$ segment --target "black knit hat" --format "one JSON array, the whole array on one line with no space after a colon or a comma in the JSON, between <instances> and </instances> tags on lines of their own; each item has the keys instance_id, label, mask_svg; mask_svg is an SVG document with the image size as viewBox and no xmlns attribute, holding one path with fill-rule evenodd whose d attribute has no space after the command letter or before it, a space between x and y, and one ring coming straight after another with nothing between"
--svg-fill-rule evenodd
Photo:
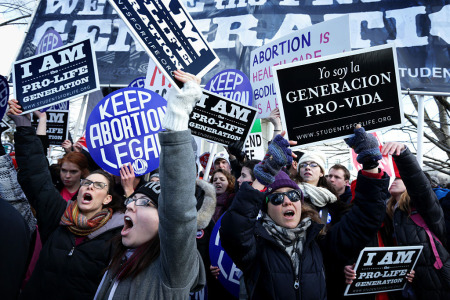
<instances>
[{"instance_id":1,"label":"black knit hat","mask_svg":"<svg viewBox=\"0 0 450 300\"><path fill-rule=\"evenodd\" d=\"M161 190L159 181L156 181L152 182L148 182L145 184L141 186L131 194L128 198L132 197L138 193L143 194L150 198L157 206L158 204L158 200L160 193Z\"/></svg>"}]
</instances>

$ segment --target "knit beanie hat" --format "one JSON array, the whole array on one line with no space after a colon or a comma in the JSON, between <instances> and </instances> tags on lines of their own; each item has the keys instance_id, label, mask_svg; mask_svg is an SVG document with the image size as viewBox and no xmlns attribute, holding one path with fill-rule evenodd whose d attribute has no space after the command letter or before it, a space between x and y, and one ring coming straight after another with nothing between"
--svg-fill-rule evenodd
<instances>
[{"instance_id":1,"label":"knit beanie hat","mask_svg":"<svg viewBox=\"0 0 450 300\"><path fill-rule=\"evenodd\" d=\"M145 195L151 199L157 206L158 204L158 200L160 193L161 189L159 180L154 182L148 182L137 189L128 198L130 198L139 193Z\"/></svg>"},{"instance_id":2,"label":"knit beanie hat","mask_svg":"<svg viewBox=\"0 0 450 300\"><path fill-rule=\"evenodd\" d=\"M299 160L298 163L297 171L301 170L300 169L300 164L304 163L305 162L313 162L317 163L320 167L323 173L326 174L325 162L326 160L325 156L322 152L318 151L310 152L312 151L306 151L308 152L304 152L304 153Z\"/></svg>"},{"instance_id":3,"label":"knit beanie hat","mask_svg":"<svg viewBox=\"0 0 450 300\"><path fill-rule=\"evenodd\" d=\"M222 152L217 153L214 158L213 165L213 167L217 159L223 159L227 161L230 166L231 166L229 159L229 155L225 152L222 151Z\"/></svg>"},{"instance_id":4,"label":"knit beanie hat","mask_svg":"<svg viewBox=\"0 0 450 300\"><path fill-rule=\"evenodd\" d=\"M275 177L275 181L271 184L267 186L267 190L266 195L269 195L273 193L278 189L285 187L291 188L296 190L300 190L299 186L292 180L290 178L284 171L280 171ZM265 200L262 209L262 211L267 212L267 208L268 204Z\"/></svg>"}]
</instances>

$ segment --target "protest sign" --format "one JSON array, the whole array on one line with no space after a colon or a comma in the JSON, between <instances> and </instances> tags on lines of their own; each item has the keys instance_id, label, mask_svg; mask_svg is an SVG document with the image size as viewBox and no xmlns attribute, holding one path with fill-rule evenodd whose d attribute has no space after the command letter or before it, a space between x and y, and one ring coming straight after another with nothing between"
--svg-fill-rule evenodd
<instances>
[{"instance_id":1,"label":"protest sign","mask_svg":"<svg viewBox=\"0 0 450 300\"><path fill-rule=\"evenodd\" d=\"M145 81L146 77L139 77L137 78L131 82L128 86L129 87L145 88Z\"/></svg>"},{"instance_id":2,"label":"protest sign","mask_svg":"<svg viewBox=\"0 0 450 300\"><path fill-rule=\"evenodd\" d=\"M52 29L47 29L46 31L39 42L36 48L35 54L37 55L60 47L63 46L63 42L59 33Z\"/></svg>"},{"instance_id":3,"label":"protest sign","mask_svg":"<svg viewBox=\"0 0 450 300\"><path fill-rule=\"evenodd\" d=\"M216 143L226 146L234 142L246 139L256 117L256 109L239 103L220 96L203 89L203 94L201 99L194 108L189 120L189 129L191 129L192 135L197 136Z\"/></svg>"},{"instance_id":4,"label":"protest sign","mask_svg":"<svg viewBox=\"0 0 450 300\"><path fill-rule=\"evenodd\" d=\"M238 70L232 69L228 69L222 71L211 78L205 86L205 89L212 92L227 98L245 105L252 106L252 87L250 82L248 78L245 74Z\"/></svg>"},{"instance_id":5,"label":"protest sign","mask_svg":"<svg viewBox=\"0 0 450 300\"><path fill-rule=\"evenodd\" d=\"M220 270L218 278L220 282L225 288L229 292L238 299L239 299L240 278L242 274L242 272L234 263L229 256L225 251L221 245L220 234L219 230L221 225L222 215L217 222L214 227L211 234L209 245L209 253L210 257L211 265L219 267Z\"/></svg>"},{"instance_id":6,"label":"protest sign","mask_svg":"<svg viewBox=\"0 0 450 300\"><path fill-rule=\"evenodd\" d=\"M120 176L120 167L131 162L136 176L142 175L152 171L159 166L160 147L159 143L158 132L162 130L162 121L165 115L167 102L159 95L152 91L140 88L122 88L108 95L99 102L90 115L87 123L86 140L89 152L96 163L102 168L112 174Z\"/></svg>"},{"instance_id":7,"label":"protest sign","mask_svg":"<svg viewBox=\"0 0 450 300\"><path fill-rule=\"evenodd\" d=\"M405 247L366 247L361 251L355 266L356 277L351 284L347 286L344 296L376 293L394 291L403 289L406 283L406 275L413 269L424 246L407 246Z\"/></svg>"},{"instance_id":8,"label":"protest sign","mask_svg":"<svg viewBox=\"0 0 450 300\"><path fill-rule=\"evenodd\" d=\"M208 152L206 152L202 154L199 158L200 165L204 168L202 169L206 169L207 164L210 156L210 153Z\"/></svg>"},{"instance_id":9,"label":"protest sign","mask_svg":"<svg viewBox=\"0 0 450 300\"><path fill-rule=\"evenodd\" d=\"M201 77L209 71L219 60L214 52L195 25L193 20L180 1L175 0L167 1L148 0L144 3L139 3L135 1L109 0L109 2L121 17L132 33L138 40L166 77L170 80L174 86L182 88L182 84L178 81L179 87L171 73L176 70L180 69L197 76Z\"/></svg>"},{"instance_id":10,"label":"protest sign","mask_svg":"<svg viewBox=\"0 0 450 300\"><path fill-rule=\"evenodd\" d=\"M9 87L7 79L4 76L0 75L0 119L2 119L6 111L9 98Z\"/></svg>"},{"instance_id":11,"label":"protest sign","mask_svg":"<svg viewBox=\"0 0 450 300\"><path fill-rule=\"evenodd\" d=\"M68 138L68 127L69 111L62 111L60 110L56 111L52 111L48 110L45 112L47 116L46 131L49 142L49 145L61 146L62 142ZM32 114L31 125L36 128L39 123L39 119Z\"/></svg>"},{"instance_id":12,"label":"protest sign","mask_svg":"<svg viewBox=\"0 0 450 300\"><path fill-rule=\"evenodd\" d=\"M257 159L261 160L264 158L265 152L263 144L263 141L261 129L261 123L260 119L255 120L255 121L250 133L247 138L244 145L244 149L246 154L249 159Z\"/></svg>"},{"instance_id":13,"label":"protest sign","mask_svg":"<svg viewBox=\"0 0 450 300\"><path fill-rule=\"evenodd\" d=\"M350 40L349 19L348 14L331 20L316 24L294 32L282 37L256 49L251 52L250 67L250 74L254 95L254 105L258 110L257 118L264 118L268 117L271 111L278 107L276 91L274 84L272 66L282 65L314 58L322 57L327 55L340 53L351 50Z\"/></svg>"},{"instance_id":14,"label":"protest sign","mask_svg":"<svg viewBox=\"0 0 450 300\"><path fill-rule=\"evenodd\" d=\"M9 130L11 127L6 121L2 120L1 119L0 126L0 134L5 131Z\"/></svg>"},{"instance_id":15,"label":"protest sign","mask_svg":"<svg viewBox=\"0 0 450 300\"><path fill-rule=\"evenodd\" d=\"M318 59L273 67L277 93L281 101L280 110L280 115L287 132L285 139L297 141L296 149L301 145L312 144L326 140L341 138L351 135L356 124L360 123L367 131L384 128L390 128L403 123L403 111L402 107L396 60L396 53L393 45L384 45L342 54L333 55Z\"/></svg>"},{"instance_id":16,"label":"protest sign","mask_svg":"<svg viewBox=\"0 0 450 300\"><path fill-rule=\"evenodd\" d=\"M61 47L51 51L16 62L13 68L14 93L22 108L23 114L75 98L99 89L99 85L96 66L95 53L92 48L91 41L88 39L83 41Z\"/></svg>"},{"instance_id":17,"label":"protest sign","mask_svg":"<svg viewBox=\"0 0 450 300\"><path fill-rule=\"evenodd\" d=\"M145 82L145 87L157 93L163 97L167 94L172 85L171 84L170 82L165 76L159 69L158 67L152 59L149 59L149 60L146 77Z\"/></svg>"}]
</instances>

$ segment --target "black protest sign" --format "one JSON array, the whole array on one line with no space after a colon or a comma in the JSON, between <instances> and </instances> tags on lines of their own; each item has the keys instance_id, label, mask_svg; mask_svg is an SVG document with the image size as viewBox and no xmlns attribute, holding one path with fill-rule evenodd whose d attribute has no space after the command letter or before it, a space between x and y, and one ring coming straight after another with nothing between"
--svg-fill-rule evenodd
<instances>
[{"instance_id":1,"label":"black protest sign","mask_svg":"<svg viewBox=\"0 0 450 300\"><path fill-rule=\"evenodd\" d=\"M147 0L141 1L123 0L109 0L109 2L121 17L124 22L129 28L132 34L135 36L158 67L171 81L174 86L182 87L181 82L176 82L172 74L173 71L180 69L200 77L204 75L217 64L219 60L215 53L204 38L201 33L196 27L191 17L179 0Z\"/></svg>"},{"instance_id":2,"label":"black protest sign","mask_svg":"<svg viewBox=\"0 0 450 300\"><path fill-rule=\"evenodd\" d=\"M16 62L13 68L14 93L21 106L24 113L30 112L72 99L99 89L99 84L95 56L90 39L58 48L54 50Z\"/></svg>"},{"instance_id":3,"label":"black protest sign","mask_svg":"<svg viewBox=\"0 0 450 300\"><path fill-rule=\"evenodd\" d=\"M406 275L413 269L422 250L423 246L409 246L405 247L367 247L362 250L355 266L356 277L351 284L347 286L346 290L344 295L354 295L376 293L399 290L403 289L406 283Z\"/></svg>"},{"instance_id":4,"label":"black protest sign","mask_svg":"<svg viewBox=\"0 0 450 300\"><path fill-rule=\"evenodd\" d=\"M205 90L203 90L203 95L201 99L194 108L189 120L189 128L194 136L197 136L222 145L227 146L231 143L238 141L245 141L252 127L256 117L256 109L232 100L223 97Z\"/></svg>"},{"instance_id":5,"label":"black protest sign","mask_svg":"<svg viewBox=\"0 0 450 300\"><path fill-rule=\"evenodd\" d=\"M274 67L274 78L281 100L280 111L283 122L287 131L286 139L297 141L297 145L302 145L316 143L321 141L345 137L352 134L355 124L360 123L368 131L396 126L403 123L403 112L401 102L400 89L395 48L390 45L380 46L291 64Z\"/></svg>"},{"instance_id":6,"label":"black protest sign","mask_svg":"<svg viewBox=\"0 0 450 300\"><path fill-rule=\"evenodd\" d=\"M46 111L47 118L46 131L50 145L61 146L62 142L68 138L68 119L69 111ZM39 120L33 116L33 118L31 122L32 126L36 128L38 126Z\"/></svg>"}]
</instances>

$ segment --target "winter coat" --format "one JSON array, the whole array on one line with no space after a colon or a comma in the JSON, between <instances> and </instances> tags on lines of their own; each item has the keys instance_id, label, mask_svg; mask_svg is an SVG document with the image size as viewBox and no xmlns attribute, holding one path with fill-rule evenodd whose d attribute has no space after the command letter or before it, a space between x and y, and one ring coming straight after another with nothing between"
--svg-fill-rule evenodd
<instances>
[{"instance_id":1,"label":"winter coat","mask_svg":"<svg viewBox=\"0 0 450 300\"><path fill-rule=\"evenodd\" d=\"M17 127L15 134L16 150L16 157L19 168L18 179L31 205L36 211L40 235L43 245L38 262L30 279L21 295L21 299L92 299L103 274L111 258L112 249L109 242L112 237L119 233L123 225L123 214L115 214L103 227L87 236L86 240L75 247L76 236L64 226L59 225L67 204L53 185L45 156L43 152L41 142L36 136L34 128L30 127Z\"/></svg>"},{"instance_id":2,"label":"winter coat","mask_svg":"<svg viewBox=\"0 0 450 300\"><path fill-rule=\"evenodd\" d=\"M396 209L393 216L394 230L398 245L400 246L423 245L424 247L415 267L415 276L412 285L418 299L450 299L450 256L441 243L434 241L444 266L439 270L435 269L433 265L436 260L431 247L427 233L423 228L415 224L407 214L399 209ZM432 189L430 184L420 167L414 155L407 148L398 156L393 156L401 176L411 200L410 206L416 209L416 212L420 214L428 226L431 232L433 232L441 242L446 243L446 231L443 211L435 194Z\"/></svg>"},{"instance_id":3,"label":"winter coat","mask_svg":"<svg viewBox=\"0 0 450 300\"><path fill-rule=\"evenodd\" d=\"M195 194L195 174L194 155L192 150L190 131L165 131L158 134L161 147L160 156L160 171L161 191L158 202L160 249L160 256L134 278L128 277L119 281L114 293L113 299L128 299L132 300L149 299L189 299L189 292L201 289L205 284L205 271L201 256L197 250L195 235L197 231L197 215ZM112 274L108 271L103 278L96 295L96 299L108 299L115 281L116 274ZM173 163L184 161L183 167L174 168Z\"/></svg>"},{"instance_id":4,"label":"winter coat","mask_svg":"<svg viewBox=\"0 0 450 300\"><path fill-rule=\"evenodd\" d=\"M354 207L324 236L320 234L323 225L314 222L307 230L306 239L300 261L300 267L298 277L294 272L291 260L285 251L271 235L265 230L260 220L255 220L265 198L265 194L252 188L248 183L243 183L229 210L222 219L222 225L220 230L222 245L238 267L243 271L247 290L250 299L326 299L326 287L324 271L324 266L328 263L341 263L343 268L343 262L358 254L380 227L385 215L385 207L384 200L387 194L388 178L385 174L382 179L371 179L360 174L358 178L357 195ZM297 278L299 282L299 286L294 285Z\"/></svg>"}]
</instances>

